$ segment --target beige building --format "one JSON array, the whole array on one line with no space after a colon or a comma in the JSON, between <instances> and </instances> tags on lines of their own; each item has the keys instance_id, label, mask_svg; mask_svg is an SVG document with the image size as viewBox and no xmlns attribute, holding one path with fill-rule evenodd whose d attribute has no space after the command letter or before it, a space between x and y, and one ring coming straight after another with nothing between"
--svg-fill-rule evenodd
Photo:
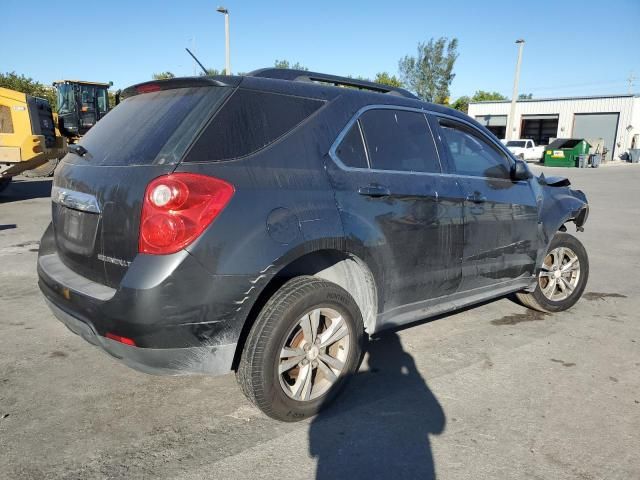
<instances>
[{"instance_id":1,"label":"beige building","mask_svg":"<svg viewBox=\"0 0 640 480\"><path fill-rule=\"evenodd\" d=\"M617 159L625 156L630 148L640 148L640 95L612 95L521 100L516 102L515 118L511 135L506 131L510 109L510 101L494 101L470 103L468 114L487 127L499 138L516 139L532 139L538 144L547 146L553 138L576 138L601 139L608 152L606 156L606 160Z\"/></svg>"}]
</instances>

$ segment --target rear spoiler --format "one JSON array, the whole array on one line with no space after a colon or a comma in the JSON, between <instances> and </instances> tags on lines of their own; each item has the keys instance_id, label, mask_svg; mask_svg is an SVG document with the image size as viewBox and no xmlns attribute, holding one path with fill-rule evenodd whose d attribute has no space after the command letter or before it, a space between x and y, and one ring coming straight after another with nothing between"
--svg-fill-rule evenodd
<instances>
[{"instance_id":1,"label":"rear spoiler","mask_svg":"<svg viewBox=\"0 0 640 480\"><path fill-rule=\"evenodd\" d=\"M128 87L121 92L120 99L122 100L139 94L171 89L201 87L210 87L214 86L221 87L237 87L243 78L239 76L218 76L214 77L202 76L196 77L184 77L161 80L155 80L141 83Z\"/></svg>"}]
</instances>

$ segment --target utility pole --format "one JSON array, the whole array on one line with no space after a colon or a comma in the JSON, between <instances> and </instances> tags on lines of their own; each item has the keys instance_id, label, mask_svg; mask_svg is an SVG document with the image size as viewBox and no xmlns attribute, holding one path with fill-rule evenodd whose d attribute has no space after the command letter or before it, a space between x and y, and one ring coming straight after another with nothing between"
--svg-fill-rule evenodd
<instances>
[{"instance_id":1,"label":"utility pole","mask_svg":"<svg viewBox=\"0 0 640 480\"><path fill-rule=\"evenodd\" d=\"M511 100L510 113L508 118L506 139L509 140L514 139L513 131L515 124L515 119L516 103L518 95L518 88L522 55L523 47L525 42L523 39L519 39L515 42L518 46L518 54L512 96Z\"/></svg>"},{"instance_id":2,"label":"utility pole","mask_svg":"<svg viewBox=\"0 0 640 480\"><path fill-rule=\"evenodd\" d=\"M221 6L217 8L217 12L224 14L225 18L225 75L231 75L230 52L230 44L229 21L229 12L227 8Z\"/></svg>"}]
</instances>

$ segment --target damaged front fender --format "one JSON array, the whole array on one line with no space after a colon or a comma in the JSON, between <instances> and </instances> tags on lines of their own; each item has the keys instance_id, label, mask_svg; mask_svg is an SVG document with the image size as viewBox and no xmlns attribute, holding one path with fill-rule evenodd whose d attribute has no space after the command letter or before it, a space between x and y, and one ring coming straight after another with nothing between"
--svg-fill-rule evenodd
<instances>
[{"instance_id":1,"label":"damaged front fender","mask_svg":"<svg viewBox=\"0 0 640 480\"><path fill-rule=\"evenodd\" d=\"M543 173L533 183L539 205L540 243L541 248L538 253L537 265L541 265L553 237L557 232L566 230L565 223L574 222L577 231L582 231L589 214L589 207L586 195L580 190L570 188L571 184L568 179L560 177L553 177L545 178Z\"/></svg>"}]
</instances>

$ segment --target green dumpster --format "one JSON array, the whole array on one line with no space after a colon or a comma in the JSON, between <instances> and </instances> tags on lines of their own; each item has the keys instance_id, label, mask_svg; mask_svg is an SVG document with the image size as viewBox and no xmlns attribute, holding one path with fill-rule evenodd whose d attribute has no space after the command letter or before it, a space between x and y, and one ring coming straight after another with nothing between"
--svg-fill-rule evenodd
<instances>
[{"instance_id":1,"label":"green dumpster","mask_svg":"<svg viewBox=\"0 0 640 480\"><path fill-rule=\"evenodd\" d=\"M557 139L545 148L544 163L545 166L567 167L578 167L579 155L588 155L591 145L584 139Z\"/></svg>"}]
</instances>

